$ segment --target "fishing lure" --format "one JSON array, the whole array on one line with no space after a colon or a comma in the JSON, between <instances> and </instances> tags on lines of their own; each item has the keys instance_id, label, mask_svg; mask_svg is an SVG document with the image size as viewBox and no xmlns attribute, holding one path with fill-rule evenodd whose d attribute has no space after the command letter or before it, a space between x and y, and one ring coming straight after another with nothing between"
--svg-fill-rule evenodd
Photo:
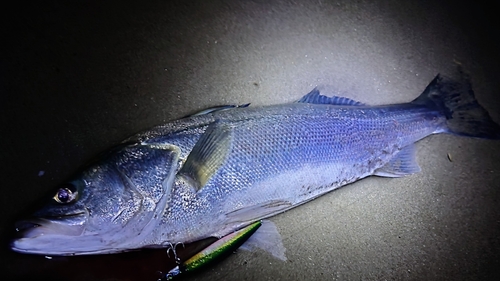
<instances>
[{"instance_id":1,"label":"fishing lure","mask_svg":"<svg viewBox=\"0 0 500 281\"><path fill-rule=\"evenodd\" d=\"M260 220L250 225L221 238L201 251L185 261L179 263L176 267L171 270L161 279L162 281L171 280L183 273L192 272L197 270L215 261L226 257L241 246L245 241L249 239L262 224Z\"/></svg>"}]
</instances>

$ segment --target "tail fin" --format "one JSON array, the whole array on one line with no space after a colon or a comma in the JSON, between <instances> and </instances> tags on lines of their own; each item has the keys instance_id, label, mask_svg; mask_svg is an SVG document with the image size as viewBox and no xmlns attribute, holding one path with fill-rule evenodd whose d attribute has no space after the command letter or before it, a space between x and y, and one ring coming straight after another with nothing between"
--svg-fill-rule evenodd
<instances>
[{"instance_id":1,"label":"tail fin","mask_svg":"<svg viewBox=\"0 0 500 281\"><path fill-rule=\"evenodd\" d=\"M460 71L460 79L456 80L442 76L438 74L419 97L411 103L423 105L441 111L446 117L447 132L458 135L490 139L500 139L500 126L493 121L486 110L478 103L474 96L470 81L467 75Z\"/></svg>"}]
</instances>

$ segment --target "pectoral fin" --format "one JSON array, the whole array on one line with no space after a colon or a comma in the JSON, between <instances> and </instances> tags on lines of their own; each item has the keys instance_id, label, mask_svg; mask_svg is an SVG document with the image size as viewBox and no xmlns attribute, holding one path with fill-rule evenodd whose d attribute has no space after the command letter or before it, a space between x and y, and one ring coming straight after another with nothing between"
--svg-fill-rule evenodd
<instances>
[{"instance_id":1,"label":"pectoral fin","mask_svg":"<svg viewBox=\"0 0 500 281\"><path fill-rule=\"evenodd\" d=\"M222 123L214 123L209 125L205 132L195 145L178 174L185 177L189 181L191 182L196 191L200 190L210 178L223 164L231 149L232 143L232 129L229 125Z\"/></svg>"}]
</instances>

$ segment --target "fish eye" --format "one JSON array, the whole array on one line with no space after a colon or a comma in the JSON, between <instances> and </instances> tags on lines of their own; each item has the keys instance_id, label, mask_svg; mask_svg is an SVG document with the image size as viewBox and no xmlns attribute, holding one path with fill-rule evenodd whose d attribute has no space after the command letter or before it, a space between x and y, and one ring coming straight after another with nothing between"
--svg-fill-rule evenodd
<instances>
[{"instance_id":1,"label":"fish eye","mask_svg":"<svg viewBox=\"0 0 500 281\"><path fill-rule=\"evenodd\" d=\"M66 183L61 186L58 190L56 194L53 198L56 202L63 204L65 204L73 202L77 197L78 193L75 186L74 185L70 183Z\"/></svg>"}]
</instances>

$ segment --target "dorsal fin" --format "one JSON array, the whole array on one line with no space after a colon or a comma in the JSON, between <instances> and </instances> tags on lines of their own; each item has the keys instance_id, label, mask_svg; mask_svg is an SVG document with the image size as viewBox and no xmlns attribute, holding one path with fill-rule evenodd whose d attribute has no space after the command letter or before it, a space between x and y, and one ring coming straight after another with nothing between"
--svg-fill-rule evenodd
<instances>
[{"instance_id":1,"label":"dorsal fin","mask_svg":"<svg viewBox=\"0 0 500 281\"><path fill-rule=\"evenodd\" d=\"M320 94L320 92L316 86L310 93L309 93L304 96L299 100L296 102L300 103L323 104L337 105L350 106L362 106L366 104L364 104L348 98L336 96L328 97Z\"/></svg>"},{"instance_id":2,"label":"dorsal fin","mask_svg":"<svg viewBox=\"0 0 500 281\"><path fill-rule=\"evenodd\" d=\"M222 111L234 108L245 108L249 106L251 104L249 103L245 104L239 105L225 105L217 106L205 109L190 115L189 115L185 117L189 117L203 115L216 112L218 111Z\"/></svg>"}]
</instances>

